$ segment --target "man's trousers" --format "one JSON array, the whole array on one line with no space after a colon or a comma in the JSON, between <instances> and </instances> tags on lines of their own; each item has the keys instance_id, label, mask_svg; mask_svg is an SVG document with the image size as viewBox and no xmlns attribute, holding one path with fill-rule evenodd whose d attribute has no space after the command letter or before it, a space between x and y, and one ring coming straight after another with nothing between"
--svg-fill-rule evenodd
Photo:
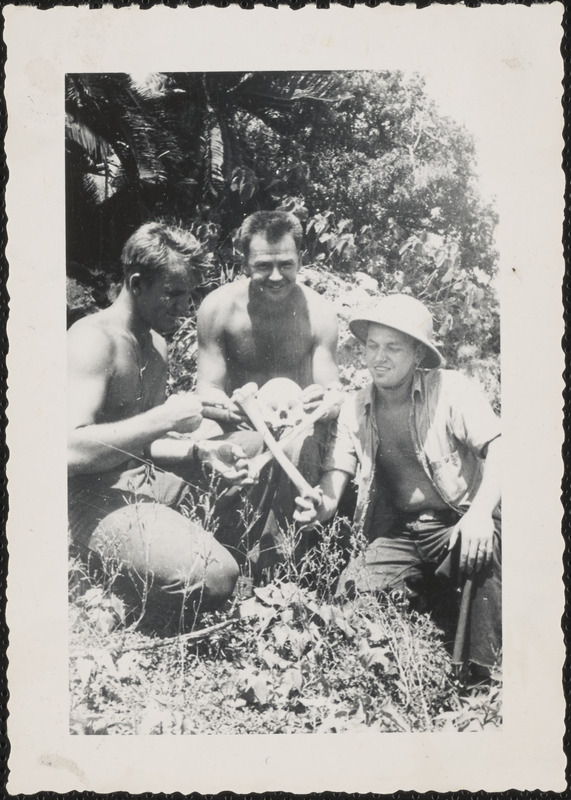
<instances>
[{"instance_id":1,"label":"man's trousers","mask_svg":"<svg viewBox=\"0 0 571 800\"><path fill-rule=\"evenodd\" d=\"M396 516L389 533L373 540L360 558L350 563L340 578L339 592L353 591L382 593L400 589L409 598L417 597L423 590L428 580L436 578L461 589L464 579L459 573L459 540L449 552L450 537L460 515L452 510L444 510L413 515L401 514ZM464 651L458 663L469 662L488 668L496 667L500 661L502 636L501 617L501 520L494 518L494 542L492 563L475 575L470 605Z\"/></svg>"}]
</instances>

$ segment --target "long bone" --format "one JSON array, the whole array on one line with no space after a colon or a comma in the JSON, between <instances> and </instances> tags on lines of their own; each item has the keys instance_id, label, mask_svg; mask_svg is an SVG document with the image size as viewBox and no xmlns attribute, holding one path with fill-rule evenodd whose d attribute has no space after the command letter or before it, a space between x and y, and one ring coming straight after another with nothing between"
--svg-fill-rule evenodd
<instances>
[{"instance_id":1,"label":"long bone","mask_svg":"<svg viewBox=\"0 0 571 800\"><path fill-rule=\"evenodd\" d=\"M302 496L309 496L313 494L313 489L299 471L280 448L267 426L257 402L255 395L258 389L257 383L249 383L234 392L232 399L240 405L250 420L255 429L261 434L265 444Z\"/></svg>"},{"instance_id":2,"label":"long bone","mask_svg":"<svg viewBox=\"0 0 571 800\"><path fill-rule=\"evenodd\" d=\"M288 433L276 442L280 450L284 450L288 445L307 431L327 413L330 411L330 405L324 400L319 407L309 414L304 416L303 420ZM269 449L252 457L249 461L249 472L254 479L260 472L275 456Z\"/></svg>"}]
</instances>

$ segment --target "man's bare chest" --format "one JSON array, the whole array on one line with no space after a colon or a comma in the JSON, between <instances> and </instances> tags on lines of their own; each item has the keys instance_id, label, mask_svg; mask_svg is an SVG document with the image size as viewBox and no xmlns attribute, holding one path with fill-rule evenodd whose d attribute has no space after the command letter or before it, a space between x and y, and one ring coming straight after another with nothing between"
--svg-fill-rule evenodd
<instances>
[{"instance_id":1,"label":"man's bare chest","mask_svg":"<svg viewBox=\"0 0 571 800\"><path fill-rule=\"evenodd\" d=\"M238 367L250 367L263 370L270 368L277 370L289 369L310 358L314 347L314 339L308 315L294 310L286 316L282 312L258 314L244 312L230 321L226 328L225 348L229 358Z\"/></svg>"},{"instance_id":2,"label":"man's bare chest","mask_svg":"<svg viewBox=\"0 0 571 800\"><path fill-rule=\"evenodd\" d=\"M376 418L379 440L379 450L386 457L397 456L398 458L415 457L415 451L413 435L411 428L411 413L410 404L394 409L377 409Z\"/></svg>"},{"instance_id":3,"label":"man's bare chest","mask_svg":"<svg viewBox=\"0 0 571 800\"><path fill-rule=\"evenodd\" d=\"M143 362L132 354L126 354L119 358L115 364L109 377L106 401L102 413L108 421L117 421L121 419L126 419L143 412L156 405L166 386L166 365L158 353L154 352Z\"/></svg>"}]
</instances>

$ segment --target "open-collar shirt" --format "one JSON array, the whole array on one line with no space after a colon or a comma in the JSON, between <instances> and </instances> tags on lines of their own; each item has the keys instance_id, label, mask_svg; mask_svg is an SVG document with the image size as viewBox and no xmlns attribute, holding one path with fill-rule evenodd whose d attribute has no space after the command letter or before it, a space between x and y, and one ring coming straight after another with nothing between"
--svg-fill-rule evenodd
<instances>
[{"instance_id":1,"label":"open-collar shirt","mask_svg":"<svg viewBox=\"0 0 571 800\"><path fill-rule=\"evenodd\" d=\"M409 427L416 455L436 491L450 508L463 513L470 505L481 483L483 461L489 443L500 435L500 421L474 381L455 371L438 369L429 370L417 369L414 374L411 389L411 405ZM375 530L372 537L369 529L376 504L375 525L382 524L382 512L386 512L387 528L392 515L391 498L387 488L374 472L380 437L375 410L376 390L372 383L347 399L333 428L322 471L340 470L355 478L357 486L357 502L354 520L371 539L379 535L383 530Z\"/></svg>"}]
</instances>

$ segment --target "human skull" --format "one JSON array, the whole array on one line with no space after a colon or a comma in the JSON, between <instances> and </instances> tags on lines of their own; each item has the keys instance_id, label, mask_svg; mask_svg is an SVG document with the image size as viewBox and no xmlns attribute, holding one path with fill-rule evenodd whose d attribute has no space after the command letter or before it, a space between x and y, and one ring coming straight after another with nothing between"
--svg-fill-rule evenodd
<instances>
[{"instance_id":1,"label":"human skull","mask_svg":"<svg viewBox=\"0 0 571 800\"><path fill-rule=\"evenodd\" d=\"M303 407L302 390L295 382L287 378L280 377L268 380L258 391L257 400L267 425L274 430L278 430L297 425L302 419L304 415Z\"/></svg>"}]
</instances>

